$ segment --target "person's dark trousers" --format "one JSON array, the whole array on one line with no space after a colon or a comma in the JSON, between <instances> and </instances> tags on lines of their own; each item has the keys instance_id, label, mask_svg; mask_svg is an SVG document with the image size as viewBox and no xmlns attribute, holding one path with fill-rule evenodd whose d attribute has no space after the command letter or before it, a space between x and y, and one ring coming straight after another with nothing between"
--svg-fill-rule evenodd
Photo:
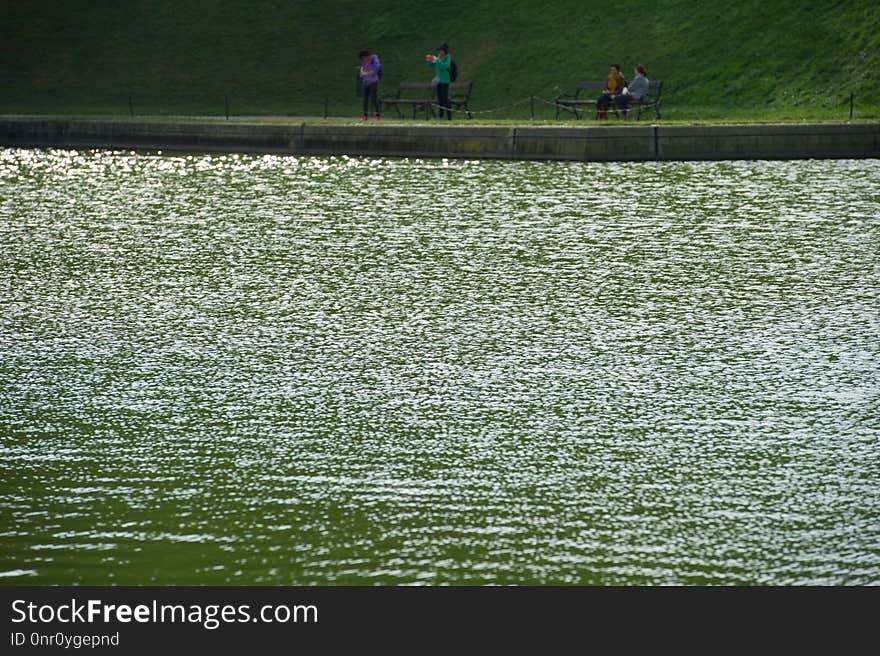
<instances>
[{"instance_id":1,"label":"person's dark trousers","mask_svg":"<svg viewBox=\"0 0 880 656\"><path fill-rule=\"evenodd\" d=\"M364 84L363 91L363 115L368 115L368 109L371 99L375 112L376 116L380 115L380 111L378 99L378 82Z\"/></svg>"},{"instance_id":2,"label":"person's dark trousers","mask_svg":"<svg viewBox=\"0 0 880 656\"><path fill-rule=\"evenodd\" d=\"M623 94L615 97L614 101L617 106L619 111L623 113L624 118L628 118L629 113L628 106L632 100L632 96Z\"/></svg>"},{"instance_id":3,"label":"person's dark trousers","mask_svg":"<svg viewBox=\"0 0 880 656\"><path fill-rule=\"evenodd\" d=\"M602 93L597 100L597 119L607 119L607 110L610 103L612 99L610 94L606 93Z\"/></svg>"},{"instance_id":4,"label":"person's dark trousers","mask_svg":"<svg viewBox=\"0 0 880 656\"><path fill-rule=\"evenodd\" d=\"M452 120L452 112L449 103L449 84L443 84L441 83L437 85L437 90L438 104L440 108L439 115L441 119L444 117L444 111L447 115L447 119Z\"/></svg>"}]
</instances>

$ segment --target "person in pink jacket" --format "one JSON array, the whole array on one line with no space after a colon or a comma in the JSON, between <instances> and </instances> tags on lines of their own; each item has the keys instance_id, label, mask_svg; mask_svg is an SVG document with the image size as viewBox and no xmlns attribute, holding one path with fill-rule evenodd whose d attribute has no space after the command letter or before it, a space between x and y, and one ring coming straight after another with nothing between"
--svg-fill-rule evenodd
<instances>
[{"instance_id":1,"label":"person in pink jacket","mask_svg":"<svg viewBox=\"0 0 880 656\"><path fill-rule=\"evenodd\" d=\"M363 92L363 110L362 121L368 120L368 108L371 100L375 111L375 120L381 120L380 107L378 99L378 85L381 72L381 64L379 58L376 54L372 54L369 50L361 50L358 55L362 63L360 70Z\"/></svg>"}]
</instances>

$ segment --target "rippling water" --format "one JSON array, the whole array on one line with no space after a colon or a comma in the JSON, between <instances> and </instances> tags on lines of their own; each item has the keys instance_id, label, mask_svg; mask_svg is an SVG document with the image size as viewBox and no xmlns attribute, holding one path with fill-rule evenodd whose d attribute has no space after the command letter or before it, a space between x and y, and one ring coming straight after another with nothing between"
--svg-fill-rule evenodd
<instances>
[{"instance_id":1,"label":"rippling water","mask_svg":"<svg viewBox=\"0 0 880 656\"><path fill-rule=\"evenodd\" d=\"M0 519L0 583L430 584L880 584L880 161L595 164L151 154L0 149Z\"/></svg>"}]
</instances>

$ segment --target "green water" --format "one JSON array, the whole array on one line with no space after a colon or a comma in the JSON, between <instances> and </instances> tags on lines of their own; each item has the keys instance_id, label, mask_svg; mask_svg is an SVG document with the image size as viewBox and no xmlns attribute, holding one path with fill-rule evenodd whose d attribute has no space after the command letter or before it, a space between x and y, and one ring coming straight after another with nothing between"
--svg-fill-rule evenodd
<instances>
[{"instance_id":1,"label":"green water","mask_svg":"<svg viewBox=\"0 0 880 656\"><path fill-rule=\"evenodd\" d=\"M404 160L10 150L0 150L0 584L65 584L877 584L880 574L880 161L604 164Z\"/></svg>"}]
</instances>

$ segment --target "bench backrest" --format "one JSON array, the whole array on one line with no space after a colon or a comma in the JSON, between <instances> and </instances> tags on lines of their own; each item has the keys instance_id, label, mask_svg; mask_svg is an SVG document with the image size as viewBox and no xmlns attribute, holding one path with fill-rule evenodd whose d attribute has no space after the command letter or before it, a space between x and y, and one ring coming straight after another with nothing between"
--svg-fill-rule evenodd
<instances>
[{"instance_id":1,"label":"bench backrest","mask_svg":"<svg viewBox=\"0 0 880 656\"><path fill-rule=\"evenodd\" d=\"M458 101L467 101L470 97L473 85L473 81L467 81L465 82L453 82L450 86L450 97Z\"/></svg>"},{"instance_id":2,"label":"bench backrest","mask_svg":"<svg viewBox=\"0 0 880 656\"><path fill-rule=\"evenodd\" d=\"M433 88L433 85L429 82L402 82L399 86L399 90L414 90L416 89L421 90ZM454 82L450 84L450 89L468 89L474 84L470 81L464 81L462 82Z\"/></svg>"},{"instance_id":3,"label":"bench backrest","mask_svg":"<svg viewBox=\"0 0 880 656\"><path fill-rule=\"evenodd\" d=\"M583 91L585 96L590 95L602 91L605 87L606 82L603 80L589 80L578 82L576 86L575 97L576 98L580 99Z\"/></svg>"},{"instance_id":4,"label":"bench backrest","mask_svg":"<svg viewBox=\"0 0 880 656\"><path fill-rule=\"evenodd\" d=\"M399 84L398 91L398 96L403 97L405 93L414 92L429 92L429 96L433 91L434 86L429 82L404 82ZM473 81L463 81L459 82L454 82L450 84L450 95L459 98L469 98L473 85Z\"/></svg>"},{"instance_id":5,"label":"bench backrest","mask_svg":"<svg viewBox=\"0 0 880 656\"><path fill-rule=\"evenodd\" d=\"M659 99L660 97L662 86L662 81L649 81L649 87L647 95L648 100L654 101Z\"/></svg>"},{"instance_id":6,"label":"bench backrest","mask_svg":"<svg viewBox=\"0 0 880 656\"><path fill-rule=\"evenodd\" d=\"M431 84L427 82L420 82L414 83L404 82L399 85L399 91L416 90L428 90L432 88Z\"/></svg>"},{"instance_id":7,"label":"bench backrest","mask_svg":"<svg viewBox=\"0 0 880 656\"><path fill-rule=\"evenodd\" d=\"M576 88L576 98L580 98L581 92L594 92L604 90L606 82L603 80L590 80L577 83ZM647 95L648 100L652 101L659 99L662 87L662 81L649 80L649 89Z\"/></svg>"}]
</instances>

